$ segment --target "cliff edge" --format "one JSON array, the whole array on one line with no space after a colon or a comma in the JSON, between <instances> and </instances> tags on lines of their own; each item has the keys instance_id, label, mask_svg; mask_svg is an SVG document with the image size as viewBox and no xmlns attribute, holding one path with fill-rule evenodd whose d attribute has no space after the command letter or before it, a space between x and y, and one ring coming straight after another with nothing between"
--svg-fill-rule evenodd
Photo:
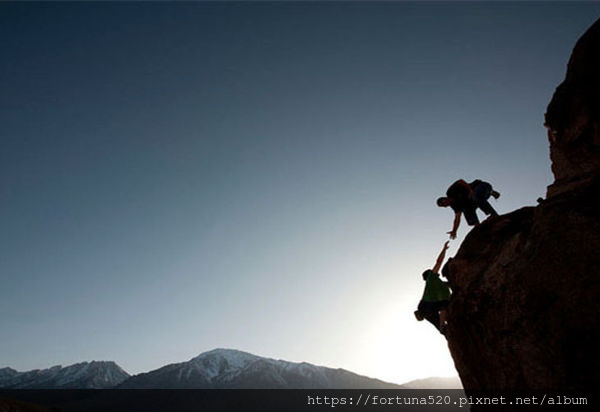
<instances>
[{"instance_id":1,"label":"cliff edge","mask_svg":"<svg viewBox=\"0 0 600 412\"><path fill-rule=\"evenodd\" d=\"M554 183L548 187L547 199L536 207L526 207L508 214L489 219L468 234L454 258L449 260L443 270L450 282L453 292L449 310L447 338L451 353L465 389L596 389L600 381L600 359L596 354L600 336L600 167L600 19L577 42L568 64L566 78L556 90L547 110L546 117Z\"/></svg>"}]
</instances>

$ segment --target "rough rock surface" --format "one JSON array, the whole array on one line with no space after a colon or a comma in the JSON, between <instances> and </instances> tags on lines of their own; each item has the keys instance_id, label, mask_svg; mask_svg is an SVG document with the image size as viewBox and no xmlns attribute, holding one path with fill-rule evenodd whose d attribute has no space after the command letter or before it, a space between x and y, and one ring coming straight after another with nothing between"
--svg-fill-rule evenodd
<instances>
[{"instance_id":1,"label":"rough rock surface","mask_svg":"<svg viewBox=\"0 0 600 412\"><path fill-rule=\"evenodd\" d=\"M600 19L580 38L575 47L568 64L566 78L557 88L544 116L550 142L550 154L555 181L548 189L549 196L569 190L575 185L579 185L600 174Z\"/></svg>"},{"instance_id":2,"label":"rough rock surface","mask_svg":"<svg viewBox=\"0 0 600 412\"><path fill-rule=\"evenodd\" d=\"M449 308L448 344L465 389L596 389L600 381L600 358L596 355L600 339L600 166L600 23L600 19L579 40L569 61L566 79L557 89L546 113L546 124L549 130L551 159L555 182L548 189L548 199L536 207L526 207L505 215L489 219L468 234L456 255L442 270L452 285L453 295Z\"/></svg>"}]
</instances>

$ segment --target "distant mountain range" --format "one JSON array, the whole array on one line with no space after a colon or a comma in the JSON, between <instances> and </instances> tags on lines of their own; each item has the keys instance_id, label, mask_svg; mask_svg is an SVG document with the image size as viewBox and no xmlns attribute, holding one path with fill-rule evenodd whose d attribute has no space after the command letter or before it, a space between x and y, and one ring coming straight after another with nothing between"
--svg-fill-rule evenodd
<instances>
[{"instance_id":1,"label":"distant mountain range","mask_svg":"<svg viewBox=\"0 0 600 412\"><path fill-rule=\"evenodd\" d=\"M38 370L38 369L25 372L19 372L10 368L4 368L0 369L0 388L11 389L106 389L113 388L128 379L131 376L121 368L114 362L95 361L74 364L66 367L56 366L46 369Z\"/></svg>"},{"instance_id":2,"label":"distant mountain range","mask_svg":"<svg viewBox=\"0 0 600 412\"><path fill-rule=\"evenodd\" d=\"M114 362L84 362L65 367L57 366L48 369L19 372L10 368L0 369L0 388L21 389L224 389L356 389L453 388L461 385L458 378L443 380L436 378L410 382L405 385L398 385L363 376L341 369L336 369L313 365L308 363L297 363L267 358L232 349L216 349L204 353L186 362L171 364L149 372L131 376Z\"/></svg>"},{"instance_id":3,"label":"distant mountain range","mask_svg":"<svg viewBox=\"0 0 600 412\"><path fill-rule=\"evenodd\" d=\"M358 375L345 370L328 368L305 363L296 363L266 358L235 350L218 349L203 353L187 362L168 365L156 370L134 376L122 383L118 388L131 389L148 389L152 388L169 389L188 389L192 388L207 389L345 389L355 388L376 389L397 389L401 386Z\"/></svg>"}]
</instances>

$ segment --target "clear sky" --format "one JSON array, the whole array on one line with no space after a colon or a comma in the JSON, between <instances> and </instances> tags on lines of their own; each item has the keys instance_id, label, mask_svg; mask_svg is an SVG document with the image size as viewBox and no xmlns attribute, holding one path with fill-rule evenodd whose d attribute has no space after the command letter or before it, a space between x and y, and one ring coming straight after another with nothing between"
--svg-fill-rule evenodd
<instances>
[{"instance_id":1,"label":"clear sky","mask_svg":"<svg viewBox=\"0 0 600 412\"><path fill-rule=\"evenodd\" d=\"M452 212L434 204L456 178L489 180L503 196L493 204L501 214L532 204L552 181L543 115L554 90L564 77L568 57L577 39L600 15L600 3L249 3L1 3L0 11L0 365L25 370L88 360L114 360L130 373L145 372L168 363L185 361L215 347L235 348L270 357L342 368L397 383L416 378L456 375L445 340L428 324L412 317L423 290L422 271L432 266L452 224ZM448 253L453 256L468 229L464 221Z\"/></svg>"}]
</instances>

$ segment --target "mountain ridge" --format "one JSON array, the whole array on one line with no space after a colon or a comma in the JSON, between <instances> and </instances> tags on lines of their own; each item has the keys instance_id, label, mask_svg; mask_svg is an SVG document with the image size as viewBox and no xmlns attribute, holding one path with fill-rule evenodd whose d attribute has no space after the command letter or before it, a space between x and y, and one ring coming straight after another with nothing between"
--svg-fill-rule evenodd
<instances>
[{"instance_id":1,"label":"mountain ridge","mask_svg":"<svg viewBox=\"0 0 600 412\"><path fill-rule=\"evenodd\" d=\"M65 367L58 365L43 369L37 369L21 372L9 367L0 367L0 389L360 389L438 389L453 388L460 385L458 378L428 378L415 380L402 384L389 383L379 379L357 374L342 368L333 368L316 365L306 362L294 362L266 357L235 349L217 348L199 354L187 361L168 364L149 371L131 375L113 361L101 361L79 362ZM93 376L85 373L95 371L101 376Z\"/></svg>"},{"instance_id":2,"label":"mountain ridge","mask_svg":"<svg viewBox=\"0 0 600 412\"><path fill-rule=\"evenodd\" d=\"M81 362L66 366L57 365L44 369L37 369L21 372L9 367L0 368L0 388L7 389L107 389L115 387L131 376L113 361L91 361L89 362Z\"/></svg>"},{"instance_id":3,"label":"mountain ridge","mask_svg":"<svg viewBox=\"0 0 600 412\"><path fill-rule=\"evenodd\" d=\"M401 385L394 384L356 374L346 370L313 365L306 362L298 363L268 358L233 349L218 348L201 354L185 362L169 364L155 370L133 376L117 387L123 389L244 389L337 389L362 388L399 389Z\"/></svg>"}]
</instances>

